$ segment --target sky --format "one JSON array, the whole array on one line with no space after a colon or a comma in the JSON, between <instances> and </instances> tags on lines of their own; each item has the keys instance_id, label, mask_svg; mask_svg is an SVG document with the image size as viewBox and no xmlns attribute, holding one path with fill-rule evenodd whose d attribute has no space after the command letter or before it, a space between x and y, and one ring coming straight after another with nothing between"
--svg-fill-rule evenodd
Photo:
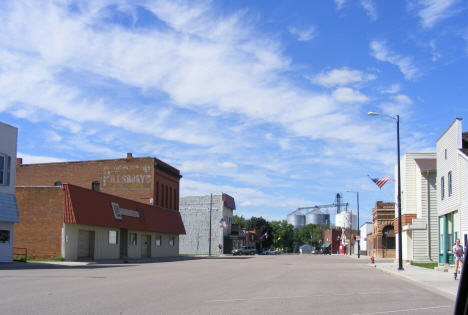
<instances>
[{"instance_id":1,"label":"sky","mask_svg":"<svg viewBox=\"0 0 468 315\"><path fill-rule=\"evenodd\" d=\"M461 0L409 0L381 1L373 0L241 1L115 1L111 0L41 1L6 0L0 3L0 121L18 127L18 154L24 164L125 158L130 151L136 157L154 156L181 170L180 197L223 192L235 198L237 215L247 218L261 216L269 221L283 220L297 208L333 203L338 192L355 214L358 196L345 190L359 192L360 223L372 221L371 213L376 201L393 202L386 194L394 196L394 182L390 181L380 190L369 178L393 177L397 156L396 121L384 116L368 116L370 111L400 118L401 156L408 152L434 152L437 140L456 118L468 118L468 4Z\"/></svg>"}]
</instances>

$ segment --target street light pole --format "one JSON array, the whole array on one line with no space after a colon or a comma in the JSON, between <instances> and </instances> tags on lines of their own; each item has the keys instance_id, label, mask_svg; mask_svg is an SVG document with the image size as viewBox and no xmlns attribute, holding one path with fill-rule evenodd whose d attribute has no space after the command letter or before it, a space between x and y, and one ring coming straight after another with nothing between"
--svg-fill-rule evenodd
<instances>
[{"instance_id":1,"label":"street light pole","mask_svg":"<svg viewBox=\"0 0 468 315\"><path fill-rule=\"evenodd\" d=\"M358 258L360 258L360 234L359 217L359 192L356 192L347 190L344 192L351 192L356 194L357 196L357 219L358 237ZM352 231L352 228L351 229Z\"/></svg>"},{"instance_id":2,"label":"street light pole","mask_svg":"<svg viewBox=\"0 0 468 315\"><path fill-rule=\"evenodd\" d=\"M402 231L401 208L401 187L400 164L400 147L399 124L399 114L394 117L383 114L373 112L369 112L368 115L373 116L377 116L381 115L394 120L397 122L397 155L398 153L397 159L398 171L397 169L398 183L398 193L397 197L398 207L398 232L399 230L398 237L399 255L398 259L399 261L399 265L398 270L404 270L402 263Z\"/></svg>"}]
</instances>

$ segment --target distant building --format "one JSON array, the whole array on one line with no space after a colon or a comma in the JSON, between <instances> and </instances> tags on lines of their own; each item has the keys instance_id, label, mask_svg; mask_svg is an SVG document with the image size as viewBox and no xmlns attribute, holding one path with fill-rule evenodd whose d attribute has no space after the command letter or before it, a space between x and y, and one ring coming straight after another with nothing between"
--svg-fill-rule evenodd
<instances>
[{"instance_id":1,"label":"distant building","mask_svg":"<svg viewBox=\"0 0 468 315\"><path fill-rule=\"evenodd\" d=\"M466 248L468 244L468 136L468 132L462 132L462 118L457 118L440 137L437 141L437 198L439 233L439 263L454 263L452 249L456 238L460 238L462 246Z\"/></svg>"},{"instance_id":2,"label":"distant building","mask_svg":"<svg viewBox=\"0 0 468 315\"><path fill-rule=\"evenodd\" d=\"M368 255L377 258L396 258L395 247L395 233L394 229L395 211L395 203L388 203L380 201L377 201L372 211L373 225L372 233L367 236L367 251Z\"/></svg>"},{"instance_id":3,"label":"distant building","mask_svg":"<svg viewBox=\"0 0 468 315\"><path fill-rule=\"evenodd\" d=\"M180 254L210 254L210 210L211 212L211 254L231 253L233 246L233 242L239 243L238 240L244 238L249 235L240 236L238 226L234 234L231 234L231 228L233 221L233 212L236 208L234 198L224 193L210 195L181 197L179 201L179 208L186 231L186 235L180 236ZM225 229L220 222L222 218L226 225Z\"/></svg>"},{"instance_id":4,"label":"distant building","mask_svg":"<svg viewBox=\"0 0 468 315\"><path fill-rule=\"evenodd\" d=\"M13 262L14 236L14 224L20 222L18 213L17 204L15 196L15 190L16 170L14 166L17 152L17 138L18 130L14 127L0 122L0 208L0 262L5 262L9 263Z\"/></svg>"},{"instance_id":5,"label":"distant building","mask_svg":"<svg viewBox=\"0 0 468 315\"><path fill-rule=\"evenodd\" d=\"M367 255L367 244L368 234L372 234L372 222L367 222L363 224L362 224L360 228L360 243L361 255ZM358 243L357 240L354 244L354 253L358 253Z\"/></svg>"},{"instance_id":6,"label":"distant building","mask_svg":"<svg viewBox=\"0 0 468 315\"><path fill-rule=\"evenodd\" d=\"M437 173L436 152L432 153L407 153L400 159L401 173L401 203L402 225L402 258L404 261L427 262L438 261L438 253L437 249L438 232L437 202L436 179ZM396 218L394 224L396 237L398 237L398 218ZM395 195L398 191L397 183L395 183ZM398 249L398 242L395 247ZM397 172L397 166L394 171Z\"/></svg>"}]
</instances>

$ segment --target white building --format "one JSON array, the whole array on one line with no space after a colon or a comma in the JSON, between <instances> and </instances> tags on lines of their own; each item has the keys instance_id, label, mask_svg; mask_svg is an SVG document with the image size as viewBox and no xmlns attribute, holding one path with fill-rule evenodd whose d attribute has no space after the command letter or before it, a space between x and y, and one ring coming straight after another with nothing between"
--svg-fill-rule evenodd
<instances>
[{"instance_id":1,"label":"white building","mask_svg":"<svg viewBox=\"0 0 468 315\"><path fill-rule=\"evenodd\" d=\"M462 118L457 118L441 136L437 141L437 176L438 194L439 244L439 263L453 263L452 249L455 239L460 238L464 247L467 247L468 223L468 132L462 132Z\"/></svg>"},{"instance_id":2,"label":"white building","mask_svg":"<svg viewBox=\"0 0 468 315\"><path fill-rule=\"evenodd\" d=\"M179 199L179 209L184 225L186 231L186 235L181 235L180 240L179 249L181 254L210 254L210 208L211 210L211 254L231 253L232 247L232 239L228 237L231 233L231 228L233 221L233 210L235 210L235 202L234 198L224 193L209 195L183 197ZM220 222L222 218L228 227L224 228ZM221 250L218 246L221 245Z\"/></svg>"},{"instance_id":3,"label":"white building","mask_svg":"<svg viewBox=\"0 0 468 315\"><path fill-rule=\"evenodd\" d=\"M436 152L428 153L408 153L403 156L400 161L401 173L401 205L402 227L402 259L406 261L423 262L438 261L437 226L438 228L436 178L437 174L436 159ZM395 181L395 200L397 199L398 185ZM398 170L396 165L395 170L395 177L396 179ZM398 224L394 230L398 232ZM398 250L398 242L396 245Z\"/></svg>"},{"instance_id":4,"label":"white building","mask_svg":"<svg viewBox=\"0 0 468 315\"><path fill-rule=\"evenodd\" d=\"M17 138L18 130L14 127L0 122L0 208L0 262L13 262L14 234L14 224L19 222L19 218L15 194L15 189L16 169L15 164L17 152Z\"/></svg>"},{"instance_id":5,"label":"white building","mask_svg":"<svg viewBox=\"0 0 468 315\"><path fill-rule=\"evenodd\" d=\"M372 222L367 222L363 224L362 224L360 228L360 245L361 255L367 255L367 236L372 233L372 230L373 226ZM358 253L358 243L357 240L354 244L354 253Z\"/></svg>"}]
</instances>

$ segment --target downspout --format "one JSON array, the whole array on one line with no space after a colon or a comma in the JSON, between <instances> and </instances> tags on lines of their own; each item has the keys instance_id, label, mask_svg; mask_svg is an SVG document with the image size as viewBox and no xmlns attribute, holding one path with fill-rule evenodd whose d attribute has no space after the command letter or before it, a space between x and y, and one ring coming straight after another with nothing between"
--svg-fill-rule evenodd
<instances>
[{"instance_id":1,"label":"downspout","mask_svg":"<svg viewBox=\"0 0 468 315\"><path fill-rule=\"evenodd\" d=\"M429 260L433 261L432 260L431 255L431 225L430 214L431 216L430 207L431 206L430 199L430 190L429 175L429 171L426 172L427 188L427 227L428 247L428 254Z\"/></svg>"}]
</instances>

